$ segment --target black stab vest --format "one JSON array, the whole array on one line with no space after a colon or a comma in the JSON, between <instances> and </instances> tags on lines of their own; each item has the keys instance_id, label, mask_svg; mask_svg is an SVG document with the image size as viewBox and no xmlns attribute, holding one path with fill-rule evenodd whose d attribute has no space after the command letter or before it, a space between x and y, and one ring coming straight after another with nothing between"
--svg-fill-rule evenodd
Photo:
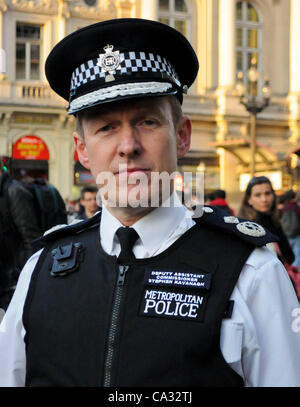
<instances>
[{"instance_id":1,"label":"black stab vest","mask_svg":"<svg viewBox=\"0 0 300 407\"><path fill-rule=\"evenodd\" d=\"M23 321L26 332L25 338L26 350L26 386L227 386L243 386L243 379L225 362L220 349L220 330L229 299L244 264L255 246L235 236L227 234L208 225L196 225L189 230L164 252L152 258L135 260L121 279L119 273L120 269L114 256L107 255L100 246L99 223L93 227L57 237L55 241L48 241L33 273L24 308ZM57 249L69 247L70 243L83 245L79 268L65 273L54 277L51 273Z\"/></svg>"}]
</instances>

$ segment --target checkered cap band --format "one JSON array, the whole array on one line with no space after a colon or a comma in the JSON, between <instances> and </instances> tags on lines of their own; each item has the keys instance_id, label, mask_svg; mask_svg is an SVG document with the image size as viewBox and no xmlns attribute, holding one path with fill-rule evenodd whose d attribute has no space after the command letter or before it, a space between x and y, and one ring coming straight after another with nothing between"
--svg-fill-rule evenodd
<instances>
[{"instance_id":1,"label":"checkered cap band","mask_svg":"<svg viewBox=\"0 0 300 407\"><path fill-rule=\"evenodd\" d=\"M172 81L178 86L180 87L181 85L177 75L173 67L166 59L161 57L161 56L143 52L128 52L124 53L120 52L120 58L121 60L120 65L115 75L118 76L124 74L130 75L136 72L157 72L167 74ZM108 72L102 72L101 66L96 65L100 59L95 58L80 65L73 73L71 79L71 92L83 85L91 81L101 78L105 81L105 78Z\"/></svg>"}]
</instances>

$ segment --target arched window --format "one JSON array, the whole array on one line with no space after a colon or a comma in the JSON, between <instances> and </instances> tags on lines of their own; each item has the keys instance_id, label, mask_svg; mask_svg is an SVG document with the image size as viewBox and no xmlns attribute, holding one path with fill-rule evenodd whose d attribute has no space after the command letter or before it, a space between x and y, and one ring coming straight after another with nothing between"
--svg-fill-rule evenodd
<instances>
[{"instance_id":1,"label":"arched window","mask_svg":"<svg viewBox=\"0 0 300 407\"><path fill-rule=\"evenodd\" d=\"M186 0L158 0L158 21L168 25L178 30L188 38L190 37L190 24L191 16L189 12L188 5Z\"/></svg>"},{"instance_id":2,"label":"arched window","mask_svg":"<svg viewBox=\"0 0 300 407\"><path fill-rule=\"evenodd\" d=\"M236 74L241 71L243 74L244 82L247 83L247 72L251 64L251 60L255 57L258 71L262 72L262 25L263 27L262 20L258 11L251 2L243 1L237 1L236 6L235 20L236 32Z\"/></svg>"}]
</instances>

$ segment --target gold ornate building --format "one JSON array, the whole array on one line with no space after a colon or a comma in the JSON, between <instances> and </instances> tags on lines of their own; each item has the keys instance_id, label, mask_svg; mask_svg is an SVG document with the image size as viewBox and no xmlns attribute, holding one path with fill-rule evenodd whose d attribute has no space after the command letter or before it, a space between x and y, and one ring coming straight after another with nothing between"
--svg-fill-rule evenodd
<instances>
[{"instance_id":1,"label":"gold ornate building","mask_svg":"<svg viewBox=\"0 0 300 407\"><path fill-rule=\"evenodd\" d=\"M294 0L72 0L0 0L0 69L2 73L0 83L0 154L13 158L12 167L16 176L25 173L35 176L44 176L58 188L64 197L77 197L81 185L92 181L90 175L76 160L72 137L74 119L66 114L64 100L54 94L48 86L43 69L46 57L55 44L66 35L86 25L111 18L138 17L162 21L183 32L192 43L198 55L200 64L199 75L184 102L184 111L192 118L193 124L192 148L187 157L179 162L179 171L205 171L205 187L207 191L218 188L226 189L232 207L238 207L244 180L250 173L250 115L242 104L236 90L236 78L239 71L243 72L247 86L247 74L251 61L255 58L260 76L257 85L258 93L262 87L264 77L268 75L272 91L270 105L256 116L256 171L270 176L279 192L292 187L296 189L300 188L300 178L298 170L300 69L300 0Z\"/></svg>"}]
</instances>

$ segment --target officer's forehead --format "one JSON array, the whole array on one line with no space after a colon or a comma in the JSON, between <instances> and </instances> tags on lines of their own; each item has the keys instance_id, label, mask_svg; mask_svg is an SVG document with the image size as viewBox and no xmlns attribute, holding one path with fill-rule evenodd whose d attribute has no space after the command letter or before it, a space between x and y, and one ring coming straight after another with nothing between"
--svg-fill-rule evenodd
<instances>
[{"instance_id":1,"label":"officer's forehead","mask_svg":"<svg viewBox=\"0 0 300 407\"><path fill-rule=\"evenodd\" d=\"M109 115L116 112L133 111L141 114L149 112L158 114L162 114L167 111L164 109L169 107L171 110L171 105L167 97L149 97L147 98L130 100L100 105L90 108L78 113L78 118L88 120L93 118L102 116Z\"/></svg>"}]
</instances>

